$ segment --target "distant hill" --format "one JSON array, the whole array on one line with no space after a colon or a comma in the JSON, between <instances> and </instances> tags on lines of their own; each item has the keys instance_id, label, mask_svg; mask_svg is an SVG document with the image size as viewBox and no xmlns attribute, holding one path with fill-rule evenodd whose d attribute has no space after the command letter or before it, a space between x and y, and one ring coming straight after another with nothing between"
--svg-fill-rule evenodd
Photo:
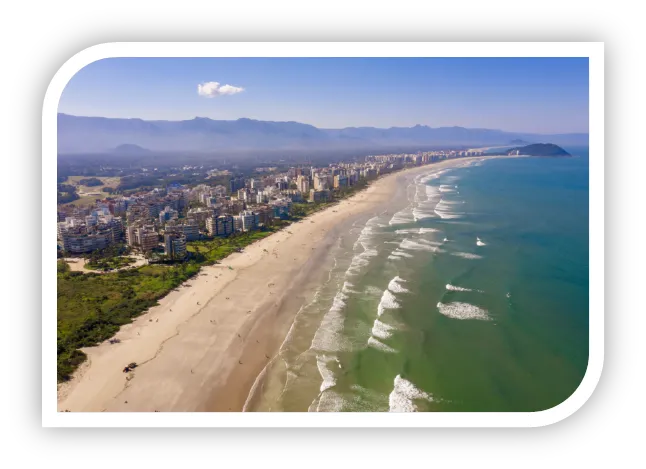
<instances>
[{"instance_id":1,"label":"distant hill","mask_svg":"<svg viewBox=\"0 0 646 469\"><path fill-rule=\"evenodd\" d=\"M538 144L532 144L525 146L512 149L508 151L508 154L513 154L517 152L522 155L549 157L568 157L572 155L559 146L551 143L544 144L543 142Z\"/></svg>"},{"instance_id":2,"label":"distant hill","mask_svg":"<svg viewBox=\"0 0 646 469\"><path fill-rule=\"evenodd\" d=\"M472 129L461 127L441 127L435 128L424 126L380 128L368 127L352 127L340 129L321 129L304 123L261 121L246 118L228 121L197 117L191 120L175 121L148 121L140 119L124 119L74 116L58 113L58 152L62 154L87 153L139 153L147 150L155 152L191 151L206 152L210 151L303 150L339 150L405 148L422 148L448 146L472 148L480 146L507 145L513 140L532 141L548 141L566 145L588 145L588 134L566 134L546 135L517 133L488 129Z\"/></svg>"},{"instance_id":3,"label":"distant hill","mask_svg":"<svg viewBox=\"0 0 646 469\"><path fill-rule=\"evenodd\" d=\"M131 154L135 155L142 154L147 154L151 151L147 149L135 144L122 144L113 149L112 153L125 154Z\"/></svg>"}]
</instances>

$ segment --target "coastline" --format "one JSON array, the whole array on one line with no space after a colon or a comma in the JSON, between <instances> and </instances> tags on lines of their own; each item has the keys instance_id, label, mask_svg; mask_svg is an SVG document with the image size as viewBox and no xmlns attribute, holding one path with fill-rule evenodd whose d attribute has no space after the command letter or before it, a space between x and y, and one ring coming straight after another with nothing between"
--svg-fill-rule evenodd
<instances>
[{"instance_id":1,"label":"coastline","mask_svg":"<svg viewBox=\"0 0 646 469\"><path fill-rule=\"evenodd\" d=\"M82 349L89 357L69 382L59 385L57 409L75 411L241 411L261 373L276 354L309 290L325 273L326 254L350 221L376 209L391 197L401 179L423 172L461 165L493 157L455 159L408 169L387 175L375 181L366 189L248 246L243 252L230 255L219 264L202 268L199 274L162 298L157 305L122 327L115 337L122 341L117 344L102 343L98 346ZM137 369L127 375L121 369L130 362L139 363Z\"/></svg>"}]
</instances>

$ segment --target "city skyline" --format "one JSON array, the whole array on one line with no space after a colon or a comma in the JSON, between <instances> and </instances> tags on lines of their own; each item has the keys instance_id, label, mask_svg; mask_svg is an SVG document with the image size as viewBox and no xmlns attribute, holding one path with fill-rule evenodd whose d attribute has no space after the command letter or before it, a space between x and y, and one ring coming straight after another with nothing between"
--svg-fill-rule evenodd
<instances>
[{"instance_id":1,"label":"city skyline","mask_svg":"<svg viewBox=\"0 0 646 469\"><path fill-rule=\"evenodd\" d=\"M75 115L152 120L184 120L201 117L219 120L246 118L271 121L296 121L321 128L368 127L410 127L416 125L497 129L514 132L555 133L588 133L588 58L582 58L226 58L114 58L94 62L77 73L67 85L59 103L59 112Z\"/></svg>"}]
</instances>

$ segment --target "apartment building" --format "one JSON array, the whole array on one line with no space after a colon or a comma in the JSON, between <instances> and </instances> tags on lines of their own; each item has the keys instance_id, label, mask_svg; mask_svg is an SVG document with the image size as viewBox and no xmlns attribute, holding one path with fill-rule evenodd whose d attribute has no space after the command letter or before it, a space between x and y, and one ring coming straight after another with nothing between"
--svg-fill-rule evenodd
<instances>
[{"instance_id":1,"label":"apartment building","mask_svg":"<svg viewBox=\"0 0 646 469\"><path fill-rule=\"evenodd\" d=\"M165 232L171 233L180 233L184 235L187 241L193 241L199 239L200 235L198 221L194 219L188 219L180 223L167 224L165 228Z\"/></svg>"},{"instance_id":2,"label":"apartment building","mask_svg":"<svg viewBox=\"0 0 646 469\"><path fill-rule=\"evenodd\" d=\"M170 232L172 233L165 233L164 238L164 251L166 256L173 260L177 260L184 259L187 253L186 244L187 240L186 236L182 233Z\"/></svg>"},{"instance_id":3,"label":"apartment building","mask_svg":"<svg viewBox=\"0 0 646 469\"><path fill-rule=\"evenodd\" d=\"M207 219L206 224L207 230L210 236L227 236L234 232L235 228L234 229L235 224L234 219L231 215L223 215L221 216L215 216Z\"/></svg>"},{"instance_id":4,"label":"apartment building","mask_svg":"<svg viewBox=\"0 0 646 469\"><path fill-rule=\"evenodd\" d=\"M308 194L310 189L310 187L309 178L305 176L301 175L300 174L297 178L297 189L302 193Z\"/></svg>"},{"instance_id":5,"label":"apartment building","mask_svg":"<svg viewBox=\"0 0 646 469\"><path fill-rule=\"evenodd\" d=\"M259 215L251 210L244 210L238 215L234 217L234 222L236 230L243 231L248 231L253 230L258 228L259 224Z\"/></svg>"}]
</instances>

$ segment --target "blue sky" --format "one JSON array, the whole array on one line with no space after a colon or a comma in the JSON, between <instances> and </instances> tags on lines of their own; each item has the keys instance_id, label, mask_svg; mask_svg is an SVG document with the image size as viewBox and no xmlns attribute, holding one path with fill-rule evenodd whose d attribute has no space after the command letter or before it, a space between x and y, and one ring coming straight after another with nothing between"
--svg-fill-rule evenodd
<instances>
[{"instance_id":1,"label":"blue sky","mask_svg":"<svg viewBox=\"0 0 646 469\"><path fill-rule=\"evenodd\" d=\"M196 116L230 120L244 117L263 120L303 122L323 128L339 128L351 126L369 126L382 127L424 125L488 128L512 131L546 133L588 132L588 58L116 58L97 61L79 71L68 84L59 103L59 112L77 115L172 120L192 119ZM227 94L209 97L198 94L198 84L217 82Z\"/></svg>"}]
</instances>

